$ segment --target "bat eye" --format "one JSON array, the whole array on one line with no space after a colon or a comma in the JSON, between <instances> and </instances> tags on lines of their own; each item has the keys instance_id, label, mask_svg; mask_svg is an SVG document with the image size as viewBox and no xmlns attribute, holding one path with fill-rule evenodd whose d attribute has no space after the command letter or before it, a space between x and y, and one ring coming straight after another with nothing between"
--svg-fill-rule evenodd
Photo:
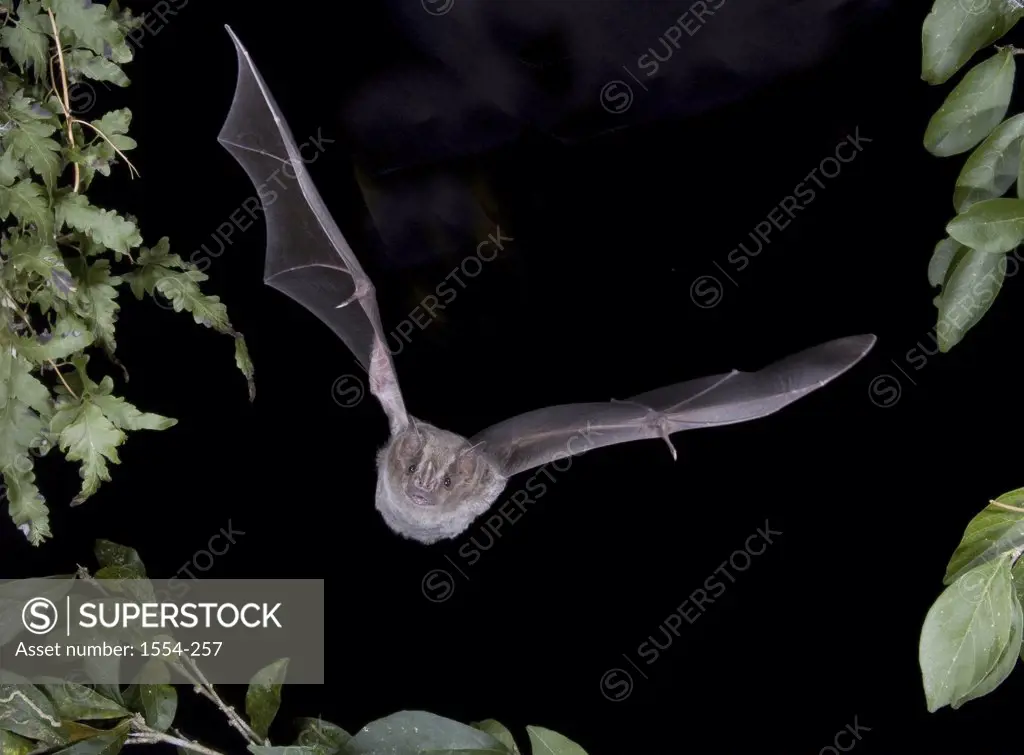
<instances>
[{"instance_id":1,"label":"bat eye","mask_svg":"<svg viewBox=\"0 0 1024 755\"><path fill-rule=\"evenodd\" d=\"M407 469L407 473L411 474L415 472L416 470L416 466L415 464L411 464Z\"/></svg>"},{"instance_id":2,"label":"bat eye","mask_svg":"<svg viewBox=\"0 0 1024 755\"><path fill-rule=\"evenodd\" d=\"M450 488L451 486L451 478L446 476L443 481L444 487L446 488Z\"/></svg>"}]
</instances>

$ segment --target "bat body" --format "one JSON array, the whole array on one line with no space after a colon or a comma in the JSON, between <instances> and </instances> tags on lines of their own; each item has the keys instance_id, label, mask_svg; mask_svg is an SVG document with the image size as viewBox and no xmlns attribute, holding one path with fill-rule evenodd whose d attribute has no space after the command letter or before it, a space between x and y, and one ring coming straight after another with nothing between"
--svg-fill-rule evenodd
<instances>
[{"instance_id":1,"label":"bat body","mask_svg":"<svg viewBox=\"0 0 1024 755\"><path fill-rule=\"evenodd\" d=\"M419 420L407 412L382 327L373 286L312 184L291 132L245 47L228 27L238 55L239 69L234 100L217 140L237 159L256 187L265 186L269 175L280 171L290 180L278 183L272 199L261 196L268 230L264 282L299 302L334 331L368 373L371 393L379 400L389 421L390 439L377 455L376 507L389 527L400 535L427 544L458 536L498 498L511 476L562 458L604 446L644 439L664 439L675 459L676 453L669 436L679 431L740 423L767 416L825 385L857 363L875 345L874 335L859 335L833 340L785 358L756 372L733 371L665 386L622 401L567 404L543 408L505 420L467 438Z\"/></svg>"}]
</instances>

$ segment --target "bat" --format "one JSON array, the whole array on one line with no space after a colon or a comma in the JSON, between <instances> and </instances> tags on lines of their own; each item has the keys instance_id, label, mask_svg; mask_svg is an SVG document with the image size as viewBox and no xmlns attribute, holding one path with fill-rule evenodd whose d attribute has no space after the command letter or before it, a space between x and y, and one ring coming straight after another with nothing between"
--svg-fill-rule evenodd
<instances>
[{"instance_id":1,"label":"bat","mask_svg":"<svg viewBox=\"0 0 1024 755\"><path fill-rule=\"evenodd\" d=\"M380 403L389 423L389 440L377 452L376 508L390 529L401 536L427 545L457 537L499 497L510 477L536 467L600 447L644 439L663 439L675 460L677 455L669 436L680 431L748 422L771 414L818 389L850 369L870 351L877 339L871 334L840 338L796 353L755 372L732 371L664 386L626 400L549 406L507 419L467 438L413 417L406 409L380 317L373 286L315 188L288 125L246 48L228 26L238 59L238 76L233 101L217 139L258 187L265 187L268 174L283 173L289 180L277 182L271 194L260 192L267 234L264 283L292 298L327 325L346 345L368 374L370 391Z\"/></svg>"}]
</instances>

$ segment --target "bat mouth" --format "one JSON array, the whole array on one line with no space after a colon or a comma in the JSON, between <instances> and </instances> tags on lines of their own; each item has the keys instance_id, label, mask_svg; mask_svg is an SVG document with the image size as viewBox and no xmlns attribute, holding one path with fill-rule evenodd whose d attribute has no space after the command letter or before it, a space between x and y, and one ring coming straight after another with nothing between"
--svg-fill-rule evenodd
<instances>
[{"instance_id":1,"label":"bat mouth","mask_svg":"<svg viewBox=\"0 0 1024 755\"><path fill-rule=\"evenodd\" d=\"M427 496L419 493L409 493L408 496L411 501L418 506L427 506L431 504Z\"/></svg>"}]
</instances>

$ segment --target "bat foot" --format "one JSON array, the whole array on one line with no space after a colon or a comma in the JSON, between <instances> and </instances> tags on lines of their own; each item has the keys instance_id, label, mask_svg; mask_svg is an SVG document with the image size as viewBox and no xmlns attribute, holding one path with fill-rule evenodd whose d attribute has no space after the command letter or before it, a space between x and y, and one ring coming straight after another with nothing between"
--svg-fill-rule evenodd
<instances>
[{"instance_id":1,"label":"bat foot","mask_svg":"<svg viewBox=\"0 0 1024 755\"><path fill-rule=\"evenodd\" d=\"M672 443L667 433L663 432L662 437L666 443L668 447L673 460L674 461L678 461L677 452Z\"/></svg>"}]
</instances>

